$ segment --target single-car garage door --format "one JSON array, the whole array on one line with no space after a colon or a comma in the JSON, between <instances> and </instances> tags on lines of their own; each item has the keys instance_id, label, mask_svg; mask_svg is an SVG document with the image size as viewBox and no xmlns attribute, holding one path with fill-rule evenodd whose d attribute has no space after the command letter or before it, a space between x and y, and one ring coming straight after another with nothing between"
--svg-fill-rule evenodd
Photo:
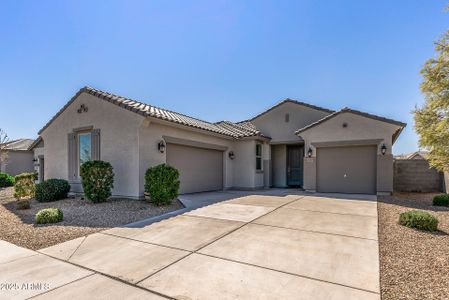
<instances>
[{"instance_id":1,"label":"single-car garage door","mask_svg":"<svg viewBox=\"0 0 449 300\"><path fill-rule=\"evenodd\" d=\"M180 193L188 193L208 191L221 190L223 187L223 152L218 150L211 149L207 149L169 143L167 146L167 155L166 160L168 164L178 169L180 176Z\"/></svg>"},{"instance_id":2,"label":"single-car garage door","mask_svg":"<svg viewBox=\"0 0 449 300\"><path fill-rule=\"evenodd\" d=\"M327 147L317 148L317 192L351 193L372 194L376 193L377 148L377 146L352 146L350 147Z\"/></svg>"}]
</instances>

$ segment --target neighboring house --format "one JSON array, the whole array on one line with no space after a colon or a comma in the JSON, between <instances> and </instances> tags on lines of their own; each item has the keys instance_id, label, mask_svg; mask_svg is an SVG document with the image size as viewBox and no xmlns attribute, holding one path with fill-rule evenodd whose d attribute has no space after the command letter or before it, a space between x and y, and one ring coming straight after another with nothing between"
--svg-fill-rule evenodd
<instances>
[{"instance_id":1,"label":"neighboring house","mask_svg":"<svg viewBox=\"0 0 449 300\"><path fill-rule=\"evenodd\" d=\"M404 154L398 155L393 158L397 159L413 159L422 160L426 160L428 152L426 151L418 151L407 154Z\"/></svg>"},{"instance_id":2,"label":"neighboring house","mask_svg":"<svg viewBox=\"0 0 449 300\"><path fill-rule=\"evenodd\" d=\"M144 173L150 167L164 162L180 170L181 193L187 193L227 189L255 189L271 187L301 187L309 191L377 194L393 192L393 158L391 150L393 144L406 124L396 121L346 108L337 112L301 102L287 99L251 119L235 123L227 121L212 123L91 88L85 86L39 131L39 140L35 145L41 145L45 165L42 169L45 178L67 178L72 186L72 191L82 192L79 175L79 165L90 159L101 159L110 162L114 168L115 176L113 195L135 198L142 197L144 189Z\"/></svg>"},{"instance_id":3,"label":"neighboring house","mask_svg":"<svg viewBox=\"0 0 449 300\"><path fill-rule=\"evenodd\" d=\"M6 160L0 163L0 171L9 174L13 176L26 172L30 172L34 170L33 163L33 151L29 150L29 146L33 143L33 139L19 139L17 140L10 141L4 144L4 149L2 146L2 149L6 150Z\"/></svg>"}]
</instances>

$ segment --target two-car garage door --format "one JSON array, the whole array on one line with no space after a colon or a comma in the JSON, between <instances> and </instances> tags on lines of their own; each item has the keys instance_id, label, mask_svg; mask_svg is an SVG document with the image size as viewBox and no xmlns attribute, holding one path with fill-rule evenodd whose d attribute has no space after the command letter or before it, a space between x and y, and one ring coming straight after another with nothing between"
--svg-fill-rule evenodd
<instances>
[{"instance_id":1,"label":"two-car garage door","mask_svg":"<svg viewBox=\"0 0 449 300\"><path fill-rule=\"evenodd\" d=\"M372 194L376 194L377 146L352 146L350 147L325 147L317 148L317 192L349 193Z\"/></svg>"},{"instance_id":2,"label":"two-car garage door","mask_svg":"<svg viewBox=\"0 0 449 300\"><path fill-rule=\"evenodd\" d=\"M219 190L223 189L223 152L218 150L201 148L183 145L168 143L167 146L167 155L166 160L167 164L177 168L180 174L180 193L189 193L198 192Z\"/></svg>"}]
</instances>

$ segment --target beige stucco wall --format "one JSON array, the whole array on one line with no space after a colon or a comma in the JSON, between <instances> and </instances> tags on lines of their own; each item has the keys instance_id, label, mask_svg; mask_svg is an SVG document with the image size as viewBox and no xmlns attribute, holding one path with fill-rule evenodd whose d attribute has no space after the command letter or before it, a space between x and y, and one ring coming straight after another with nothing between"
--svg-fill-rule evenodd
<instances>
[{"instance_id":1,"label":"beige stucco wall","mask_svg":"<svg viewBox=\"0 0 449 300\"><path fill-rule=\"evenodd\" d=\"M301 141L295 134L295 131L328 115L329 113L317 110L290 102L285 103L251 121L263 134L272 138L271 143L277 143ZM285 116L288 112L289 116L289 122L285 122Z\"/></svg>"},{"instance_id":2,"label":"beige stucco wall","mask_svg":"<svg viewBox=\"0 0 449 300\"><path fill-rule=\"evenodd\" d=\"M268 162L267 165L272 165L271 178L272 185L276 187L286 187L286 175L287 171L286 158L287 150L285 144L298 144L302 143L302 139L294 134L297 130L306 126L328 115L329 113L291 102L286 102L279 106L251 121L265 135L271 137L271 151L272 155L268 158L272 163ZM286 114L289 114L289 120L287 123L285 119Z\"/></svg>"},{"instance_id":3,"label":"beige stucco wall","mask_svg":"<svg viewBox=\"0 0 449 300\"><path fill-rule=\"evenodd\" d=\"M235 143L234 148L235 158L233 161L234 168L233 169L233 188L254 188L255 186L256 165L255 158L255 140L243 140Z\"/></svg>"},{"instance_id":4,"label":"beige stucco wall","mask_svg":"<svg viewBox=\"0 0 449 300\"><path fill-rule=\"evenodd\" d=\"M31 172L34 170L33 161L34 156L32 151L11 151L11 150L7 152L7 158L0 166L0 171L7 173L13 176L26 172Z\"/></svg>"},{"instance_id":5,"label":"beige stucco wall","mask_svg":"<svg viewBox=\"0 0 449 300\"><path fill-rule=\"evenodd\" d=\"M223 153L223 161L224 179L223 186L230 189L233 185L233 161L228 156L228 152L231 151L238 153L234 146L234 140L206 134L201 132L193 132L182 127L169 124L163 125L154 120L142 122L139 128L138 142L139 148L139 193L143 195L144 187L144 177L146 170L150 167L166 162L166 153L160 153L157 148L157 144L166 136L168 137L192 141L195 142L219 146L228 148ZM238 157L239 153L235 156Z\"/></svg>"},{"instance_id":6,"label":"beige stucco wall","mask_svg":"<svg viewBox=\"0 0 449 300\"><path fill-rule=\"evenodd\" d=\"M304 189L314 191L316 188L316 149L313 144L323 142L353 142L365 140L376 140L378 153L377 166L377 193L389 193L393 191L393 168L392 145L392 136L400 126L375 120L351 113L345 112L304 132L300 133L305 142L305 154L310 146L313 150L313 158L304 158ZM387 147L386 155L382 155L380 151L380 147L384 143ZM347 124L346 128L342 127L343 123Z\"/></svg>"},{"instance_id":7,"label":"beige stucco wall","mask_svg":"<svg viewBox=\"0 0 449 300\"><path fill-rule=\"evenodd\" d=\"M45 179L54 178L68 179L68 140L67 135L76 128L91 126L101 130L100 144L101 159L111 163L115 172L113 195L138 196L139 186L138 165L139 161L138 152L138 128L144 118L137 114L110 103L86 93L83 93L47 128L41 134L45 144L44 150L45 164ZM82 103L88 107L88 111L81 113L76 112ZM74 184L72 189L80 191L80 184Z\"/></svg>"},{"instance_id":8,"label":"beige stucco wall","mask_svg":"<svg viewBox=\"0 0 449 300\"><path fill-rule=\"evenodd\" d=\"M311 143L337 141L348 141L374 139L381 139L383 144L384 142L387 147L387 154L392 154L392 136L400 126L375 120L351 113L347 112L346 113L342 113L304 132L300 133L300 135L305 141L305 149L308 149ZM343 128L343 123L347 123L347 127Z\"/></svg>"}]
</instances>

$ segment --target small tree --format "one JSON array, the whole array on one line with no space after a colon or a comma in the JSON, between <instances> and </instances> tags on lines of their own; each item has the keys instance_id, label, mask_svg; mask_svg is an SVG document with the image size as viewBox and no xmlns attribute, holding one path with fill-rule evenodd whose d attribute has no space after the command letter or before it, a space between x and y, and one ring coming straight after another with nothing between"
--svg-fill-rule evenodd
<instances>
[{"instance_id":1,"label":"small tree","mask_svg":"<svg viewBox=\"0 0 449 300\"><path fill-rule=\"evenodd\" d=\"M108 162L98 160L94 161L88 161L82 164L80 168L80 174L85 197L95 203L99 202L103 202L107 200L111 195L111 191L113 187L114 177L113 169L112 165Z\"/></svg>"},{"instance_id":2,"label":"small tree","mask_svg":"<svg viewBox=\"0 0 449 300\"><path fill-rule=\"evenodd\" d=\"M424 148L430 150L427 158L431 166L441 171L449 171L449 30L443 36L435 45L435 49L438 55L434 58L428 59L421 71L423 78L421 88L426 100L425 104L420 108L416 108L414 112L415 128L419 136L419 145Z\"/></svg>"},{"instance_id":3,"label":"small tree","mask_svg":"<svg viewBox=\"0 0 449 300\"><path fill-rule=\"evenodd\" d=\"M14 187L15 191L14 196L17 201L17 207L20 209L25 209L30 207L30 203L31 199L35 196L35 181L37 178L37 173L23 173L18 175L14 179Z\"/></svg>"}]
</instances>

